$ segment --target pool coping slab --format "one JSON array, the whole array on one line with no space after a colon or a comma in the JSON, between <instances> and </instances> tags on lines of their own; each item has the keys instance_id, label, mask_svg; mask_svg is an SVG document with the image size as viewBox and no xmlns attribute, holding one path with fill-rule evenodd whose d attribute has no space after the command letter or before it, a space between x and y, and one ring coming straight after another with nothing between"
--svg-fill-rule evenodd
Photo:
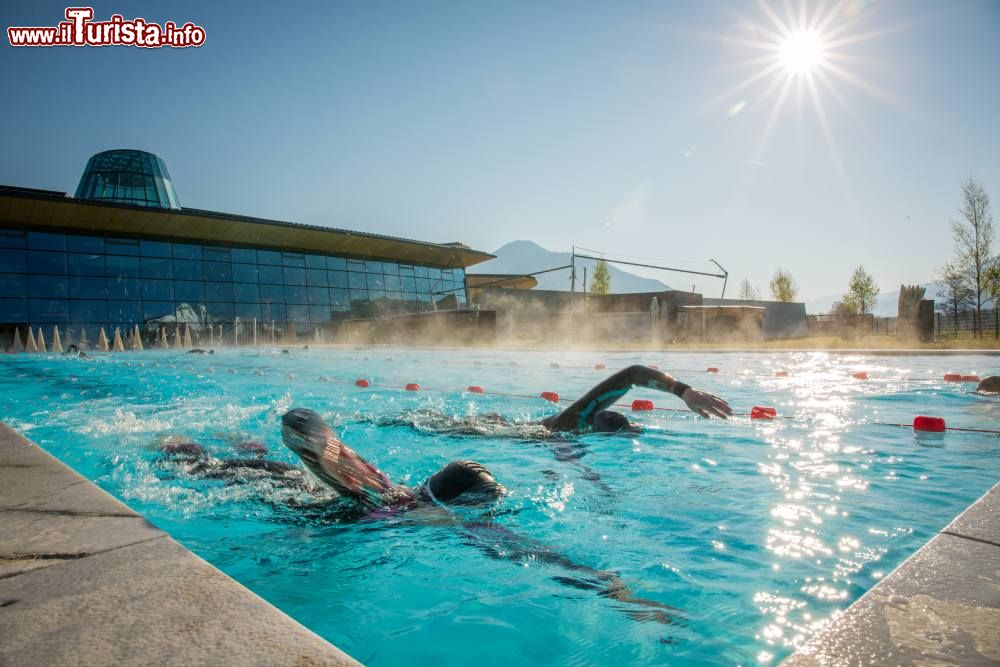
<instances>
[{"instance_id":1,"label":"pool coping slab","mask_svg":"<svg viewBox=\"0 0 1000 667\"><path fill-rule=\"evenodd\" d=\"M1000 539L1000 484L997 484L956 518L937 535L830 623L826 629L781 664L787 667L810 667L819 665L924 664L1000 665Z\"/></svg>"},{"instance_id":2,"label":"pool coping slab","mask_svg":"<svg viewBox=\"0 0 1000 667\"><path fill-rule=\"evenodd\" d=\"M352 658L173 540L151 523L15 431L0 423L0 638L0 665L58 664L73 665L358 665Z\"/></svg>"}]
</instances>

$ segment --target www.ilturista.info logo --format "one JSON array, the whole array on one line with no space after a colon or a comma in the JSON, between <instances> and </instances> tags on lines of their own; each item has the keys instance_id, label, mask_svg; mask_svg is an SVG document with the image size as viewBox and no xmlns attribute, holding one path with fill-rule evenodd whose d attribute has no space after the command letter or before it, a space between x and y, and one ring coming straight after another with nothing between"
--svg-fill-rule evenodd
<instances>
[{"instance_id":1,"label":"www.ilturista.info logo","mask_svg":"<svg viewBox=\"0 0 1000 667\"><path fill-rule=\"evenodd\" d=\"M179 27L174 21L168 21L161 26L138 17L127 21L120 14L113 14L108 21L93 21L94 11L92 7L68 7L65 11L66 21L61 21L56 27L8 27L7 32L10 44L15 47L82 46L134 46L144 48L172 47L176 48L199 47L205 42L206 33L204 28L189 22Z\"/></svg>"}]
</instances>

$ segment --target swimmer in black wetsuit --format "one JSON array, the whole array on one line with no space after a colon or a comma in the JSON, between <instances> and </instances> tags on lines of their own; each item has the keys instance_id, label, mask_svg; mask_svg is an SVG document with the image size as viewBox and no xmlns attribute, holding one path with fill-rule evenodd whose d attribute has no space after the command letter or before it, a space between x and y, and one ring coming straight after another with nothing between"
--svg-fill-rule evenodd
<instances>
[{"instance_id":1,"label":"swimmer in black wetsuit","mask_svg":"<svg viewBox=\"0 0 1000 667\"><path fill-rule=\"evenodd\" d=\"M541 425L554 432L561 431L579 432L589 430L600 432L615 432L634 428L625 415L607 409L634 387L639 386L672 393L683 400L691 410L704 417L726 418L732 415L732 410L726 401L714 395L694 388L658 370L642 365L633 365L615 373L591 389L582 397L558 414L541 420Z\"/></svg>"},{"instance_id":2,"label":"swimmer in black wetsuit","mask_svg":"<svg viewBox=\"0 0 1000 667\"><path fill-rule=\"evenodd\" d=\"M977 386L977 392L981 394L1000 394L1000 376L987 376L980 381Z\"/></svg>"}]
</instances>

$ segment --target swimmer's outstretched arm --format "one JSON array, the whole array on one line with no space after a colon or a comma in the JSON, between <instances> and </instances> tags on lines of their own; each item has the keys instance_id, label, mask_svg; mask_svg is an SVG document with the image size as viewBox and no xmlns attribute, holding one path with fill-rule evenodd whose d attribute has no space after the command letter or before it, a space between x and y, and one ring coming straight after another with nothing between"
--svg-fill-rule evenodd
<instances>
[{"instance_id":1,"label":"swimmer's outstretched arm","mask_svg":"<svg viewBox=\"0 0 1000 667\"><path fill-rule=\"evenodd\" d=\"M594 387L577 401L557 415L544 419L541 424L554 431L575 431L591 425L594 417L597 413L608 408L635 386L641 386L675 394L683 400L691 410L705 417L712 416L726 418L732 414L732 410L726 401L712 394L692 388L664 372L641 365L633 365L615 373Z\"/></svg>"}]
</instances>

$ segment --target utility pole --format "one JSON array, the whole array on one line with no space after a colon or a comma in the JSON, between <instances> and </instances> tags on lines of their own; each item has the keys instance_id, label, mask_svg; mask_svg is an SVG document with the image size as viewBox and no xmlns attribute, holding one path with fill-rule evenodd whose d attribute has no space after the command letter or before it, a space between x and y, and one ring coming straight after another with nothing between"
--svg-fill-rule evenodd
<instances>
[{"instance_id":1,"label":"utility pole","mask_svg":"<svg viewBox=\"0 0 1000 667\"><path fill-rule=\"evenodd\" d=\"M576 273L575 260L576 255L575 250L575 246L572 246L571 265L571 293L575 292Z\"/></svg>"}]
</instances>

